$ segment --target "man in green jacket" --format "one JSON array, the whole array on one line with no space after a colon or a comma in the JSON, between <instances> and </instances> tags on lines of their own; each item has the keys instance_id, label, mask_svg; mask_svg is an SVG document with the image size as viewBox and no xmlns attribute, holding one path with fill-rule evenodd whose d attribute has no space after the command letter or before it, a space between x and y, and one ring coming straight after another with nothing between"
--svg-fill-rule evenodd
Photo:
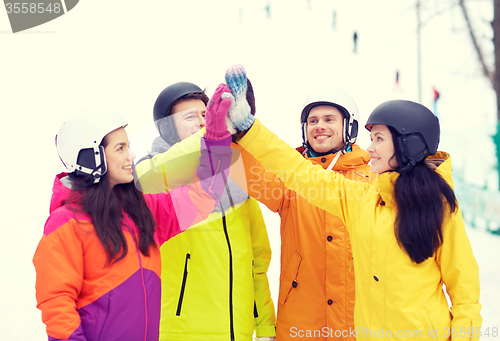
<instances>
[{"instance_id":1,"label":"man in green jacket","mask_svg":"<svg viewBox=\"0 0 500 341\"><path fill-rule=\"evenodd\" d=\"M225 193L218 208L205 220L192 229L170 240L161 247L162 261L162 290L160 340L241 340L251 341L254 330L259 341L275 339L275 312L270 293L267 272L272 254L264 221L257 201L249 197L230 177ZM153 142L150 154L137 163L136 172L143 190L147 193L167 191L188 182L196 167L205 119L205 109L208 99L204 91L193 83L182 82L170 85L161 92L156 101L154 108L155 125L160 135Z\"/></svg>"}]
</instances>

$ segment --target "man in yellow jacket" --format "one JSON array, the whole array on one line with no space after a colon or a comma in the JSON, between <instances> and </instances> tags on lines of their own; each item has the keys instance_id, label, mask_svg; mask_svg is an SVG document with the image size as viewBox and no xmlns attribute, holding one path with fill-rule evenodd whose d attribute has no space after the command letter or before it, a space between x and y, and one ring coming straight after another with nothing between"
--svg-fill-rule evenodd
<instances>
[{"instance_id":1,"label":"man in yellow jacket","mask_svg":"<svg viewBox=\"0 0 500 341\"><path fill-rule=\"evenodd\" d=\"M311 204L297 193L287 189L277 176L265 171L261 164L242 148L245 167L252 165L246 173L248 193L281 216L281 270L277 322L277 340L284 340L353 340L351 332L354 328L354 302L355 298L353 262L349 236L344 224L338 217ZM296 149L313 164L338 172L351 179L368 182L370 171L368 153L355 144L359 119L357 106L351 97L340 89L324 89L311 93L307 99L301 115L303 146Z\"/></svg>"},{"instance_id":2,"label":"man in yellow jacket","mask_svg":"<svg viewBox=\"0 0 500 341\"><path fill-rule=\"evenodd\" d=\"M257 201L248 197L247 193L232 180L234 175L231 170L225 193L218 208L204 221L188 232L171 239L161 247L162 263L162 296L160 330L160 340L183 340L187 341L208 340L222 340L251 341L254 330L258 340L275 340L275 312L270 293L267 273L271 256L271 251L265 224ZM161 92L154 105L154 121L160 135L154 140L151 153L137 164L136 172L144 192L152 193L170 190L189 181L195 171L205 120L205 107L209 99L199 87L192 83L182 82L170 85Z\"/></svg>"}]
</instances>

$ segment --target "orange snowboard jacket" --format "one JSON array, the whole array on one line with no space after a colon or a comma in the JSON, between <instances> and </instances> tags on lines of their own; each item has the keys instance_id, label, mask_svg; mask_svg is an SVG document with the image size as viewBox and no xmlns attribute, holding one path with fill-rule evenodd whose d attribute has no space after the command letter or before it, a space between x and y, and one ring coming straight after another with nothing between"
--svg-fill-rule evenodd
<instances>
[{"instance_id":1,"label":"orange snowboard jacket","mask_svg":"<svg viewBox=\"0 0 500 341\"><path fill-rule=\"evenodd\" d=\"M355 296L354 281L354 273L349 235L342 221L334 215L318 208L296 193L286 188L283 183L276 175L267 170L252 156L240 147L244 162L249 194L264 204L272 211L279 213L281 220L281 268L276 333L278 341L303 339L308 340L355 340L350 331L354 330L354 320L353 316ZM340 156L333 169L350 179L369 182L370 169L368 153L356 145L352 145L352 151ZM320 165L326 169L337 154L308 158L314 165ZM322 196L317 190L314 195ZM302 194L309 197L312 193Z\"/></svg>"}]
</instances>

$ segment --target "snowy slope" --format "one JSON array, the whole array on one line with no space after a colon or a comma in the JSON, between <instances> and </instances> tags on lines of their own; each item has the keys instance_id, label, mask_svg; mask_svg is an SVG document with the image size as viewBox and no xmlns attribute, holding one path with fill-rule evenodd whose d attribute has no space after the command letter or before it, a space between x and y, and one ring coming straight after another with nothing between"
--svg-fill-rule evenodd
<instances>
[{"instance_id":1,"label":"snowy slope","mask_svg":"<svg viewBox=\"0 0 500 341\"><path fill-rule=\"evenodd\" d=\"M39 312L36 308L34 288L35 274L31 261L47 217L52 180L55 174L63 170L54 147L54 135L68 114L89 106L113 108L129 121L128 131L131 135L151 122L153 104L157 95L166 85L179 81L192 81L206 88L209 95L223 79L225 68L234 63L243 63L255 88L258 118L293 147L300 144L299 114L306 97L313 88L329 85L340 87L349 92L359 105L362 123L374 107L383 101L396 98L417 100L416 17L413 0L354 0L344 1L310 0L280 0L271 0L271 18L266 17L265 7L268 1L195 0L191 1L151 0L140 2L86 0L81 2L67 15L29 31L11 34L6 13L0 13L0 110L3 130L0 139L3 146L0 191L4 194L0 208L3 236L0 240L0 340L40 340L46 338ZM437 111L442 125L441 149L451 152L455 166L463 170L467 181L496 187L493 146L488 136L495 132L495 97L487 82L482 76L460 12L449 10L428 20L422 29L422 103L432 108L432 85L442 92ZM499 257L500 237L469 229L469 236L480 267L483 327L500 327L498 283L500 271ZM274 251L269 275L273 298L277 299L279 268L279 217L262 207ZM472 2L471 15L484 34L485 49L489 33L479 18L491 19L492 11L488 2ZM423 20L449 4L441 1L423 1L425 5L422 11ZM368 134L362 129L358 143L365 148L368 144ZM353 53L352 33L358 31L358 53ZM400 89L395 88L395 71L400 70ZM332 28L332 11L337 10L336 30Z\"/></svg>"}]
</instances>

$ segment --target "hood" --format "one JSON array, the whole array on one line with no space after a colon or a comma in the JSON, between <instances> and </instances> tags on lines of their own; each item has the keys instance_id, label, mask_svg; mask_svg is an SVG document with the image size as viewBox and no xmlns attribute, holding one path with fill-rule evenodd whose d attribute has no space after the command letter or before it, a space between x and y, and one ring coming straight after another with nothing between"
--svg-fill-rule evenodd
<instances>
[{"instance_id":1,"label":"hood","mask_svg":"<svg viewBox=\"0 0 500 341\"><path fill-rule=\"evenodd\" d=\"M59 207L63 206L68 196L71 191L70 184L68 177L68 173L62 173L56 175L53 185L51 200L50 205L50 214Z\"/></svg>"},{"instance_id":2,"label":"hood","mask_svg":"<svg viewBox=\"0 0 500 341\"><path fill-rule=\"evenodd\" d=\"M148 154L142 157L137 161L133 165L137 165L143 161L146 160L153 158L156 155L160 154L169 150L172 146L169 144L159 136L153 140L153 142L151 148L151 152Z\"/></svg>"},{"instance_id":3,"label":"hood","mask_svg":"<svg viewBox=\"0 0 500 341\"><path fill-rule=\"evenodd\" d=\"M171 147L171 145L169 144L159 136L154 139L152 144L151 151L153 155L162 153L168 151Z\"/></svg>"}]
</instances>

